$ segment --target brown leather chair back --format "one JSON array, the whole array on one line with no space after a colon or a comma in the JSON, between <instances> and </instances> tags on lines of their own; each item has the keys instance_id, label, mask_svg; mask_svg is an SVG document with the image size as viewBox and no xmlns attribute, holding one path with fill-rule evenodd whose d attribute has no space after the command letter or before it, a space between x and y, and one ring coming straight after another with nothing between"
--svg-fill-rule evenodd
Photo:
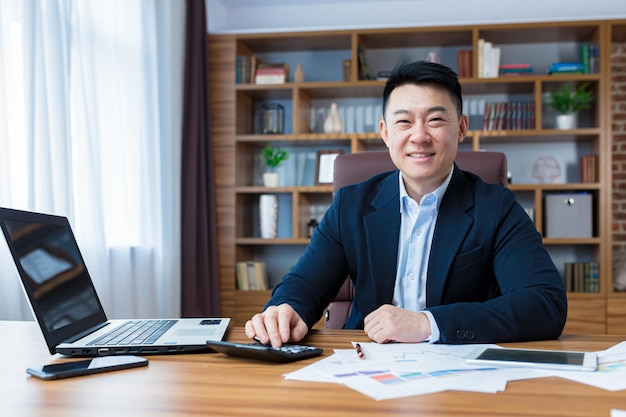
<instances>
[{"instance_id":1,"label":"brown leather chair back","mask_svg":"<svg viewBox=\"0 0 626 417\"><path fill-rule=\"evenodd\" d=\"M364 181L379 173L396 169L387 151L374 151L349 154L341 154L336 157L334 168L333 194L343 186ZM507 186L507 163L505 154L500 152L469 152L458 152L455 162L463 170L471 172L481 177L485 182L499 184ZM351 279L348 277L335 298L327 308L325 320L325 328L338 329L342 328L348 317L351 308L354 289Z\"/></svg>"}]
</instances>

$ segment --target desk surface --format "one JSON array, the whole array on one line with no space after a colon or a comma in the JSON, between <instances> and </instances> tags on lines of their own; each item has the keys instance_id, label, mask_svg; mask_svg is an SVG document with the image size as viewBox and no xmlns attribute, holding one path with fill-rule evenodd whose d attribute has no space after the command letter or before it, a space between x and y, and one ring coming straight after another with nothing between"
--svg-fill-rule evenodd
<instances>
[{"instance_id":1,"label":"desk surface","mask_svg":"<svg viewBox=\"0 0 626 417\"><path fill-rule=\"evenodd\" d=\"M38 327L32 322L0 322L0 411L7 416L126 416L176 417L193 416L324 416L359 417L374 415L397 416L575 416L609 416L611 408L626 409L626 391L611 392L555 377L510 382L505 392L488 394L451 391L390 400L377 401L341 385L285 380L282 375L300 368L315 359L286 364L269 364L215 354L152 356L148 367L56 381L40 381L27 375L24 369L58 360L62 357L49 355ZM533 348L594 351L603 350L623 340L617 336L582 336L564 335L560 340L507 345ZM369 341L362 331L314 330L304 342L324 348L324 355L331 355L334 348L350 347L350 341ZM232 328L227 337L231 341L247 341L241 328Z\"/></svg>"}]
</instances>

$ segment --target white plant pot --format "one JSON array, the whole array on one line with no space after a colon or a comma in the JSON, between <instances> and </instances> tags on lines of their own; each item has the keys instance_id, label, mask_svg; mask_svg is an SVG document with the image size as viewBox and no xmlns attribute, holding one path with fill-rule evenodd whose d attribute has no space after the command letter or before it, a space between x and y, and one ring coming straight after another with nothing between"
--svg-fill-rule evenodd
<instances>
[{"instance_id":1,"label":"white plant pot","mask_svg":"<svg viewBox=\"0 0 626 417\"><path fill-rule=\"evenodd\" d=\"M556 128L560 130L576 129L577 125L577 113L570 113L568 114L561 114L556 117Z\"/></svg>"},{"instance_id":2,"label":"white plant pot","mask_svg":"<svg viewBox=\"0 0 626 417\"><path fill-rule=\"evenodd\" d=\"M278 186L278 182L279 176L278 178L278 173L272 172L267 172L263 174L263 182L265 187L276 187Z\"/></svg>"},{"instance_id":3,"label":"white plant pot","mask_svg":"<svg viewBox=\"0 0 626 417\"><path fill-rule=\"evenodd\" d=\"M264 194L260 196L260 202L259 206L260 210L260 227L261 237L265 239L271 239L276 238L277 234L278 210L278 199L277 195L269 194Z\"/></svg>"}]
</instances>

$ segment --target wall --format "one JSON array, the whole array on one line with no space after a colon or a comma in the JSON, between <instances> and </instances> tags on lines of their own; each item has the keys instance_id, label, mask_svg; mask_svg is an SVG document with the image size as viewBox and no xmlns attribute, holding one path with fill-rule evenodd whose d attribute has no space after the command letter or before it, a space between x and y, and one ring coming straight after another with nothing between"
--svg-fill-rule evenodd
<instances>
[{"instance_id":1,"label":"wall","mask_svg":"<svg viewBox=\"0 0 626 417\"><path fill-rule=\"evenodd\" d=\"M349 29L455 25L471 24L606 19L626 18L626 8L624 0L596 0L592 1L546 0L509 1L495 0L307 0L206 0L207 9L208 33L250 33L283 31Z\"/></svg>"},{"instance_id":2,"label":"wall","mask_svg":"<svg viewBox=\"0 0 626 417\"><path fill-rule=\"evenodd\" d=\"M626 43L613 43L611 53L611 99L612 121L611 125L613 144L613 237L615 251L622 254L626 253ZM624 258L624 256L618 256L615 260Z\"/></svg>"}]
</instances>

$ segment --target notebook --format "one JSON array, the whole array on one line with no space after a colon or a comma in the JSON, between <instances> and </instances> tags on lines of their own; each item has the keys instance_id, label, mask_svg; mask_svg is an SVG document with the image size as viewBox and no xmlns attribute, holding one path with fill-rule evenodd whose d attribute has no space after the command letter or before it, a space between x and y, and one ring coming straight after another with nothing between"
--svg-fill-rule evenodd
<instances>
[{"instance_id":1,"label":"notebook","mask_svg":"<svg viewBox=\"0 0 626 417\"><path fill-rule=\"evenodd\" d=\"M34 315L40 327L51 354L58 353L69 356L86 357L127 354L145 355L202 352L213 352L206 344L207 340L222 340L227 330L230 319L220 317L208 318L117 320L108 320L85 264L67 218L66 217L4 208L0 208L0 224ZM140 327L135 333L139 335L138 339L127 335L130 326Z\"/></svg>"}]
</instances>

